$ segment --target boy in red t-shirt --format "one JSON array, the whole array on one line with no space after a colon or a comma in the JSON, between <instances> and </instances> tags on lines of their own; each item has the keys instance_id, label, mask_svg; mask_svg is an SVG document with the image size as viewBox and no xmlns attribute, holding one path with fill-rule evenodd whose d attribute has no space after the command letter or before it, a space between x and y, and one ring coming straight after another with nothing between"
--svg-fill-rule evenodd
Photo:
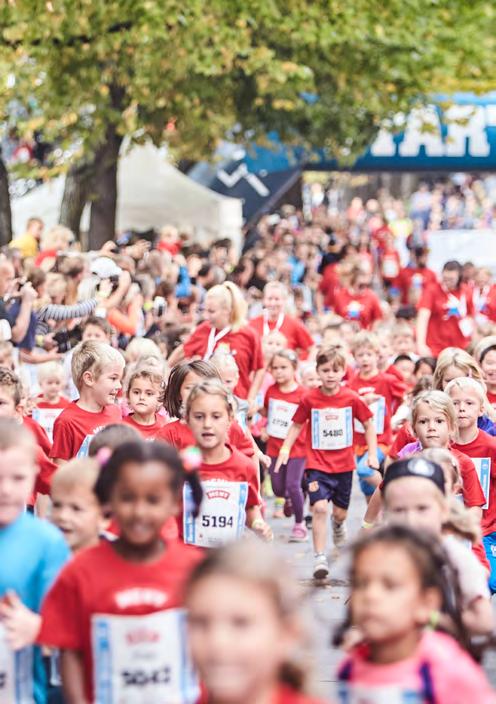
<instances>
[{"instance_id":1,"label":"boy in red t-shirt","mask_svg":"<svg viewBox=\"0 0 496 704\"><path fill-rule=\"evenodd\" d=\"M163 399L163 377L158 367L139 363L134 365L127 377L125 385L127 401L131 412L123 421L137 430L145 440L155 440L158 432L166 423L165 417L158 415L158 411L162 405Z\"/></svg>"},{"instance_id":2,"label":"boy in red t-shirt","mask_svg":"<svg viewBox=\"0 0 496 704\"><path fill-rule=\"evenodd\" d=\"M347 386L358 394L369 407L373 414L378 446L377 453L379 461L383 461L388 452L392 442L391 418L393 413L393 407L399 406L402 402L407 389L406 384L400 381L397 377L385 372L380 372L378 367L379 347L379 339L372 333L362 331L355 336L351 346L357 369L357 374L347 382ZM380 473L370 468L368 461L368 456L364 428L359 421L355 419L354 428L354 443L357 462L357 468L361 488L368 501L381 480Z\"/></svg>"},{"instance_id":3,"label":"boy in red t-shirt","mask_svg":"<svg viewBox=\"0 0 496 704\"><path fill-rule=\"evenodd\" d=\"M71 367L73 379L80 395L78 401L70 403L56 420L54 426L54 438L51 456L59 463L77 456L87 456L90 441L94 434L107 425L122 421L121 409L115 403L119 391L125 364L122 355L108 344L96 341L88 341L80 344L74 351Z\"/></svg>"},{"instance_id":4,"label":"boy in red t-shirt","mask_svg":"<svg viewBox=\"0 0 496 704\"><path fill-rule=\"evenodd\" d=\"M51 442L53 442L53 428L55 420L59 416L63 409L69 405L70 401L61 394L65 379L64 369L58 362L52 361L40 365L38 372L38 379L42 392L38 397L36 401L36 406L33 410L32 416L41 426L45 431Z\"/></svg>"},{"instance_id":5,"label":"boy in red t-shirt","mask_svg":"<svg viewBox=\"0 0 496 704\"><path fill-rule=\"evenodd\" d=\"M376 434L372 419L373 415L366 403L353 391L341 385L346 369L346 359L341 351L333 347L319 351L316 361L317 372L321 380L321 387L309 391L302 399L295 413L285 441L281 448L274 469L276 473L287 462L293 445L306 421L310 421L307 437L307 467L306 474L310 503L313 513L312 529L315 556L313 575L316 580L328 577L329 567L326 555L328 503L332 501L333 540L337 548L345 542L345 521L350 500L355 459L353 449L353 423L356 418L363 424L369 466L375 470L379 469Z\"/></svg>"}]
</instances>

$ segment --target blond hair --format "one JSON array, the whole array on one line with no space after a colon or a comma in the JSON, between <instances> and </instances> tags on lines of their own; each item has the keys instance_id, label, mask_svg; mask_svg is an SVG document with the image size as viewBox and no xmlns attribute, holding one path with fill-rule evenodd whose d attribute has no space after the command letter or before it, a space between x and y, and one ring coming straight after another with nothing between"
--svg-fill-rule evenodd
<instances>
[{"instance_id":1,"label":"blond hair","mask_svg":"<svg viewBox=\"0 0 496 704\"><path fill-rule=\"evenodd\" d=\"M368 347L372 348L375 352L379 352L380 348L379 338L373 333L364 330L356 334L352 340L350 346L351 351L353 354L359 349L364 347Z\"/></svg>"},{"instance_id":2,"label":"blond hair","mask_svg":"<svg viewBox=\"0 0 496 704\"><path fill-rule=\"evenodd\" d=\"M246 324L247 308L247 304L241 291L237 285L228 281L214 286L207 291L206 298L218 298L224 307L228 309L230 313L230 324L233 331L237 331Z\"/></svg>"},{"instance_id":3,"label":"blond hair","mask_svg":"<svg viewBox=\"0 0 496 704\"><path fill-rule=\"evenodd\" d=\"M142 338L134 337L127 346L124 355L127 362L136 362L141 361L141 358L146 357L154 357L161 362L165 361L159 347L153 340L146 338Z\"/></svg>"},{"instance_id":4,"label":"blond hair","mask_svg":"<svg viewBox=\"0 0 496 704\"><path fill-rule=\"evenodd\" d=\"M74 238L73 232L68 228L60 224L52 227L42 236L42 249L55 249L63 241L62 247L67 247Z\"/></svg>"},{"instance_id":5,"label":"blond hair","mask_svg":"<svg viewBox=\"0 0 496 704\"><path fill-rule=\"evenodd\" d=\"M25 427L11 418L0 418L0 450L4 451L13 448L17 448L21 447L29 452L32 457L33 463L33 471L38 471L35 462L37 445L33 434Z\"/></svg>"},{"instance_id":6,"label":"blond hair","mask_svg":"<svg viewBox=\"0 0 496 704\"><path fill-rule=\"evenodd\" d=\"M188 418L191 412L192 406L196 399L202 396L219 396L225 404L228 414L231 418L236 411L236 405L232 394L224 388L221 381L216 379L205 379L205 380L197 384L191 391L187 400L185 417Z\"/></svg>"},{"instance_id":7,"label":"blond hair","mask_svg":"<svg viewBox=\"0 0 496 704\"><path fill-rule=\"evenodd\" d=\"M402 336L409 336L414 338L414 332L411 326L405 321L399 321L392 326L390 333L391 339Z\"/></svg>"},{"instance_id":8,"label":"blond hair","mask_svg":"<svg viewBox=\"0 0 496 704\"><path fill-rule=\"evenodd\" d=\"M446 416L450 430L456 433L457 427L457 417L455 408L451 399L445 392L437 390L430 390L419 393L414 399L412 405L412 426L414 427L418 419L419 411L419 406L422 402L427 405L433 410L441 414Z\"/></svg>"},{"instance_id":9,"label":"blond hair","mask_svg":"<svg viewBox=\"0 0 496 704\"><path fill-rule=\"evenodd\" d=\"M100 467L97 461L91 458L74 458L57 469L52 478L51 485L51 490L70 487L71 488L83 486L93 491L100 472Z\"/></svg>"},{"instance_id":10,"label":"blond hair","mask_svg":"<svg viewBox=\"0 0 496 704\"><path fill-rule=\"evenodd\" d=\"M94 340L81 342L74 350L71 365L71 370L74 383L77 389L81 390L83 383L83 376L85 372L90 371L97 379L106 367L112 364L121 364L124 368L124 360L121 354L115 349L106 343Z\"/></svg>"},{"instance_id":11,"label":"blond hair","mask_svg":"<svg viewBox=\"0 0 496 704\"><path fill-rule=\"evenodd\" d=\"M165 382L163 376L158 368L151 364L137 362L128 368L124 384L124 391L126 396L128 396L134 381L138 379L145 379L151 382L155 386L160 394L160 401L163 402L163 393L165 389Z\"/></svg>"},{"instance_id":12,"label":"blond hair","mask_svg":"<svg viewBox=\"0 0 496 704\"><path fill-rule=\"evenodd\" d=\"M211 362L220 373L224 370L230 370L239 373L239 368L233 355L226 353L220 352L216 352L209 361Z\"/></svg>"},{"instance_id":13,"label":"blond hair","mask_svg":"<svg viewBox=\"0 0 496 704\"><path fill-rule=\"evenodd\" d=\"M496 418L496 411L487 398L487 389L484 382L473 377L458 377L449 382L445 388L445 392L449 395L451 390L456 387L460 389L470 389L476 392L482 405L482 414L488 416L493 422Z\"/></svg>"},{"instance_id":14,"label":"blond hair","mask_svg":"<svg viewBox=\"0 0 496 704\"><path fill-rule=\"evenodd\" d=\"M46 292L49 298L52 299L58 296L65 296L67 292L67 288L68 284L67 280L62 274L49 272L47 275L46 282Z\"/></svg>"},{"instance_id":15,"label":"blond hair","mask_svg":"<svg viewBox=\"0 0 496 704\"><path fill-rule=\"evenodd\" d=\"M459 369L466 376L474 378L478 381L483 382L483 374L479 365L473 357L465 351L454 347L450 347L443 350L438 357L433 377L433 383L434 389L443 390L444 377L448 368L454 366Z\"/></svg>"},{"instance_id":16,"label":"blond hair","mask_svg":"<svg viewBox=\"0 0 496 704\"><path fill-rule=\"evenodd\" d=\"M264 287L263 292L264 294L271 289L279 289L283 294L284 295L288 296L288 288L283 282L274 280L276 281L269 281Z\"/></svg>"},{"instance_id":17,"label":"blond hair","mask_svg":"<svg viewBox=\"0 0 496 704\"><path fill-rule=\"evenodd\" d=\"M63 366L59 362L53 361L49 361L39 365L37 370L38 374L38 381L41 382L52 377L56 376L63 381L65 378L65 374Z\"/></svg>"},{"instance_id":18,"label":"blond hair","mask_svg":"<svg viewBox=\"0 0 496 704\"><path fill-rule=\"evenodd\" d=\"M467 509L460 500L453 496L448 499L448 507L449 511L447 519L443 524L443 531L449 531L464 539L469 540L473 545L481 541L481 532L480 521L474 513Z\"/></svg>"}]
</instances>

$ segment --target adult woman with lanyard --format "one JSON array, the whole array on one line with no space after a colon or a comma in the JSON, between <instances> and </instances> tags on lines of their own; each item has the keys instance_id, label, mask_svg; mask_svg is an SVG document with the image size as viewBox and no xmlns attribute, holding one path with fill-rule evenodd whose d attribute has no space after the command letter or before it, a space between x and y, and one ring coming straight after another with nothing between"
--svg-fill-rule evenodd
<instances>
[{"instance_id":1,"label":"adult woman with lanyard","mask_svg":"<svg viewBox=\"0 0 496 704\"><path fill-rule=\"evenodd\" d=\"M216 351L233 355L239 370L239 382L234 391L235 395L253 404L265 372L260 337L246 322L247 305L239 288L233 282L226 282L208 289L205 299L205 321L201 323L180 347L176 348L169 359L169 365L176 364L184 358L199 358L208 361Z\"/></svg>"},{"instance_id":2,"label":"adult woman with lanyard","mask_svg":"<svg viewBox=\"0 0 496 704\"><path fill-rule=\"evenodd\" d=\"M462 283L462 267L458 261L448 261L443 268L440 281L428 285L423 291L417 306L418 310L416 331L417 341L417 350L420 356L438 356L443 349L450 347L466 348L470 342L473 329L473 320L474 310L471 290L466 284Z\"/></svg>"},{"instance_id":3,"label":"adult woman with lanyard","mask_svg":"<svg viewBox=\"0 0 496 704\"><path fill-rule=\"evenodd\" d=\"M250 320L250 324L260 337L264 337L274 330L280 331L286 337L288 348L298 352L299 359L304 360L308 358L310 350L314 345L313 339L305 326L296 318L285 313L286 306L288 299L288 288L280 281L271 281L265 285L263 299L263 314Z\"/></svg>"}]
</instances>

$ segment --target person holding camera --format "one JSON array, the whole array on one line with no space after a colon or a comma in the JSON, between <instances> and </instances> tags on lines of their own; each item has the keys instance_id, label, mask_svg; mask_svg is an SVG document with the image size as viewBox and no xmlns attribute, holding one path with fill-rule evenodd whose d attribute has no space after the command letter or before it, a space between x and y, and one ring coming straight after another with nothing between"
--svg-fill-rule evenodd
<instances>
[{"instance_id":1,"label":"person holding camera","mask_svg":"<svg viewBox=\"0 0 496 704\"><path fill-rule=\"evenodd\" d=\"M18 348L31 350L34 346L35 338L36 318L33 313L33 304L38 295L30 283L16 278L14 265L5 257L0 260L0 319L1 323L0 334L3 339L10 339Z\"/></svg>"}]
</instances>

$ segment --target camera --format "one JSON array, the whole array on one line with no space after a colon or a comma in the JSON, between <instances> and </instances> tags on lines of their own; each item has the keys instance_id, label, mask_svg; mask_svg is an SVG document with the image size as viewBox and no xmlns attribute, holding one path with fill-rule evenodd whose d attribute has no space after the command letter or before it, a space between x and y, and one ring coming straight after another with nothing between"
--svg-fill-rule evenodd
<instances>
[{"instance_id":1,"label":"camera","mask_svg":"<svg viewBox=\"0 0 496 704\"><path fill-rule=\"evenodd\" d=\"M71 342L69 334L67 331L59 331L53 335L53 339L57 345L57 349L59 353L65 353L71 350Z\"/></svg>"},{"instance_id":2,"label":"camera","mask_svg":"<svg viewBox=\"0 0 496 704\"><path fill-rule=\"evenodd\" d=\"M161 317L165 313L166 307L166 301L164 297L160 296L156 296L153 301L153 312L157 317Z\"/></svg>"}]
</instances>

